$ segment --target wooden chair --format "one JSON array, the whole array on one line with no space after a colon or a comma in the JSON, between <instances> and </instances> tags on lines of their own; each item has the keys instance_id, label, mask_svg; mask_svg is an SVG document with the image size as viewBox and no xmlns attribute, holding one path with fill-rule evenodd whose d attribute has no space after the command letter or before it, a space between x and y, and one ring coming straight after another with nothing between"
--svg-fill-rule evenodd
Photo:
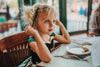
<instances>
[{"instance_id":1,"label":"wooden chair","mask_svg":"<svg viewBox=\"0 0 100 67\"><path fill-rule=\"evenodd\" d=\"M29 55L30 55L28 47L28 43L27 42L29 38L30 37L26 35L25 32L22 32L15 34L4 38L0 40L0 67L13 67L24 58Z\"/></svg>"},{"instance_id":2,"label":"wooden chair","mask_svg":"<svg viewBox=\"0 0 100 67\"><path fill-rule=\"evenodd\" d=\"M6 22L0 23L0 33L2 33L9 30L9 29L13 27L17 27L17 21L12 21L14 22Z\"/></svg>"}]
</instances>

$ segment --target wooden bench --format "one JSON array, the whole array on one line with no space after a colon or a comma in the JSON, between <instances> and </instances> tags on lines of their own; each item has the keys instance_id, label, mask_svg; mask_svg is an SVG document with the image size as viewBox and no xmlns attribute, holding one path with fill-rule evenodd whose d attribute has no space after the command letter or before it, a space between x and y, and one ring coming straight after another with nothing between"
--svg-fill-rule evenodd
<instances>
[{"instance_id":1,"label":"wooden bench","mask_svg":"<svg viewBox=\"0 0 100 67\"><path fill-rule=\"evenodd\" d=\"M0 40L0 67L13 67L24 58L29 55L30 55L30 53L28 47L28 43L27 42L29 38L30 37L26 35L25 32L21 32L16 34L15 34L4 38Z\"/></svg>"}]
</instances>

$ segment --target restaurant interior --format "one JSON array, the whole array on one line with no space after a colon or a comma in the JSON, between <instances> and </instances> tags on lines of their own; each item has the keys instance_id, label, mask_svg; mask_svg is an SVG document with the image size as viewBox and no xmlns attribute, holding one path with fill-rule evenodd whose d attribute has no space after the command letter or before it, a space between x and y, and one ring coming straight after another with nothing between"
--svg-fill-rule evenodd
<instances>
[{"instance_id":1,"label":"restaurant interior","mask_svg":"<svg viewBox=\"0 0 100 67\"><path fill-rule=\"evenodd\" d=\"M0 0L0 67L100 67L100 0ZM71 43L66 44L62 43L57 42L59 41L54 40L54 48L51 50L52 60L48 63L43 62L43 61L37 64L33 64L31 60L33 59L29 50L28 43L28 39L30 38L25 32L25 25L26 21L24 21L23 14L26 5L27 6L32 6L37 3L47 4L53 7L58 13L58 17L57 17L62 23L68 32L70 36L71 40ZM54 31L52 31L56 34L62 35L60 28L56 24Z\"/></svg>"}]
</instances>

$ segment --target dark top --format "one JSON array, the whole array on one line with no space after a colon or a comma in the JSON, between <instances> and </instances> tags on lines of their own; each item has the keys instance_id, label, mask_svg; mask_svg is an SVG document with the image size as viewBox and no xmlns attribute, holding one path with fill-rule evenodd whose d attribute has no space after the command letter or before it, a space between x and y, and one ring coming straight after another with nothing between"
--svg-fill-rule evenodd
<instances>
[{"instance_id":1,"label":"dark top","mask_svg":"<svg viewBox=\"0 0 100 67\"><path fill-rule=\"evenodd\" d=\"M29 44L28 46L31 53L32 59L33 64L36 64L36 62L40 63L41 61L41 60L37 54L35 53L37 52L34 52L31 50ZM53 38L55 35L54 31L50 36L51 38L50 43L45 43L51 53L51 49L53 48ZM35 37L32 37L28 40L28 44L33 41L37 41L33 38Z\"/></svg>"}]
</instances>

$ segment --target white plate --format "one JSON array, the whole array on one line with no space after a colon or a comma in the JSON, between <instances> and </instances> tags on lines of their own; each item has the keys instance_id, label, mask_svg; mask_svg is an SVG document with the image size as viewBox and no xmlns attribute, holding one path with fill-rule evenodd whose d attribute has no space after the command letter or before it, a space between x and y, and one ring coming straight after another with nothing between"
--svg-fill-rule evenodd
<instances>
[{"instance_id":1,"label":"white plate","mask_svg":"<svg viewBox=\"0 0 100 67\"><path fill-rule=\"evenodd\" d=\"M89 48L88 47L89 51L85 52L84 51L80 45L80 47L76 46L67 46L67 52L72 53L70 54L81 55L86 55L91 53L91 49Z\"/></svg>"}]
</instances>

